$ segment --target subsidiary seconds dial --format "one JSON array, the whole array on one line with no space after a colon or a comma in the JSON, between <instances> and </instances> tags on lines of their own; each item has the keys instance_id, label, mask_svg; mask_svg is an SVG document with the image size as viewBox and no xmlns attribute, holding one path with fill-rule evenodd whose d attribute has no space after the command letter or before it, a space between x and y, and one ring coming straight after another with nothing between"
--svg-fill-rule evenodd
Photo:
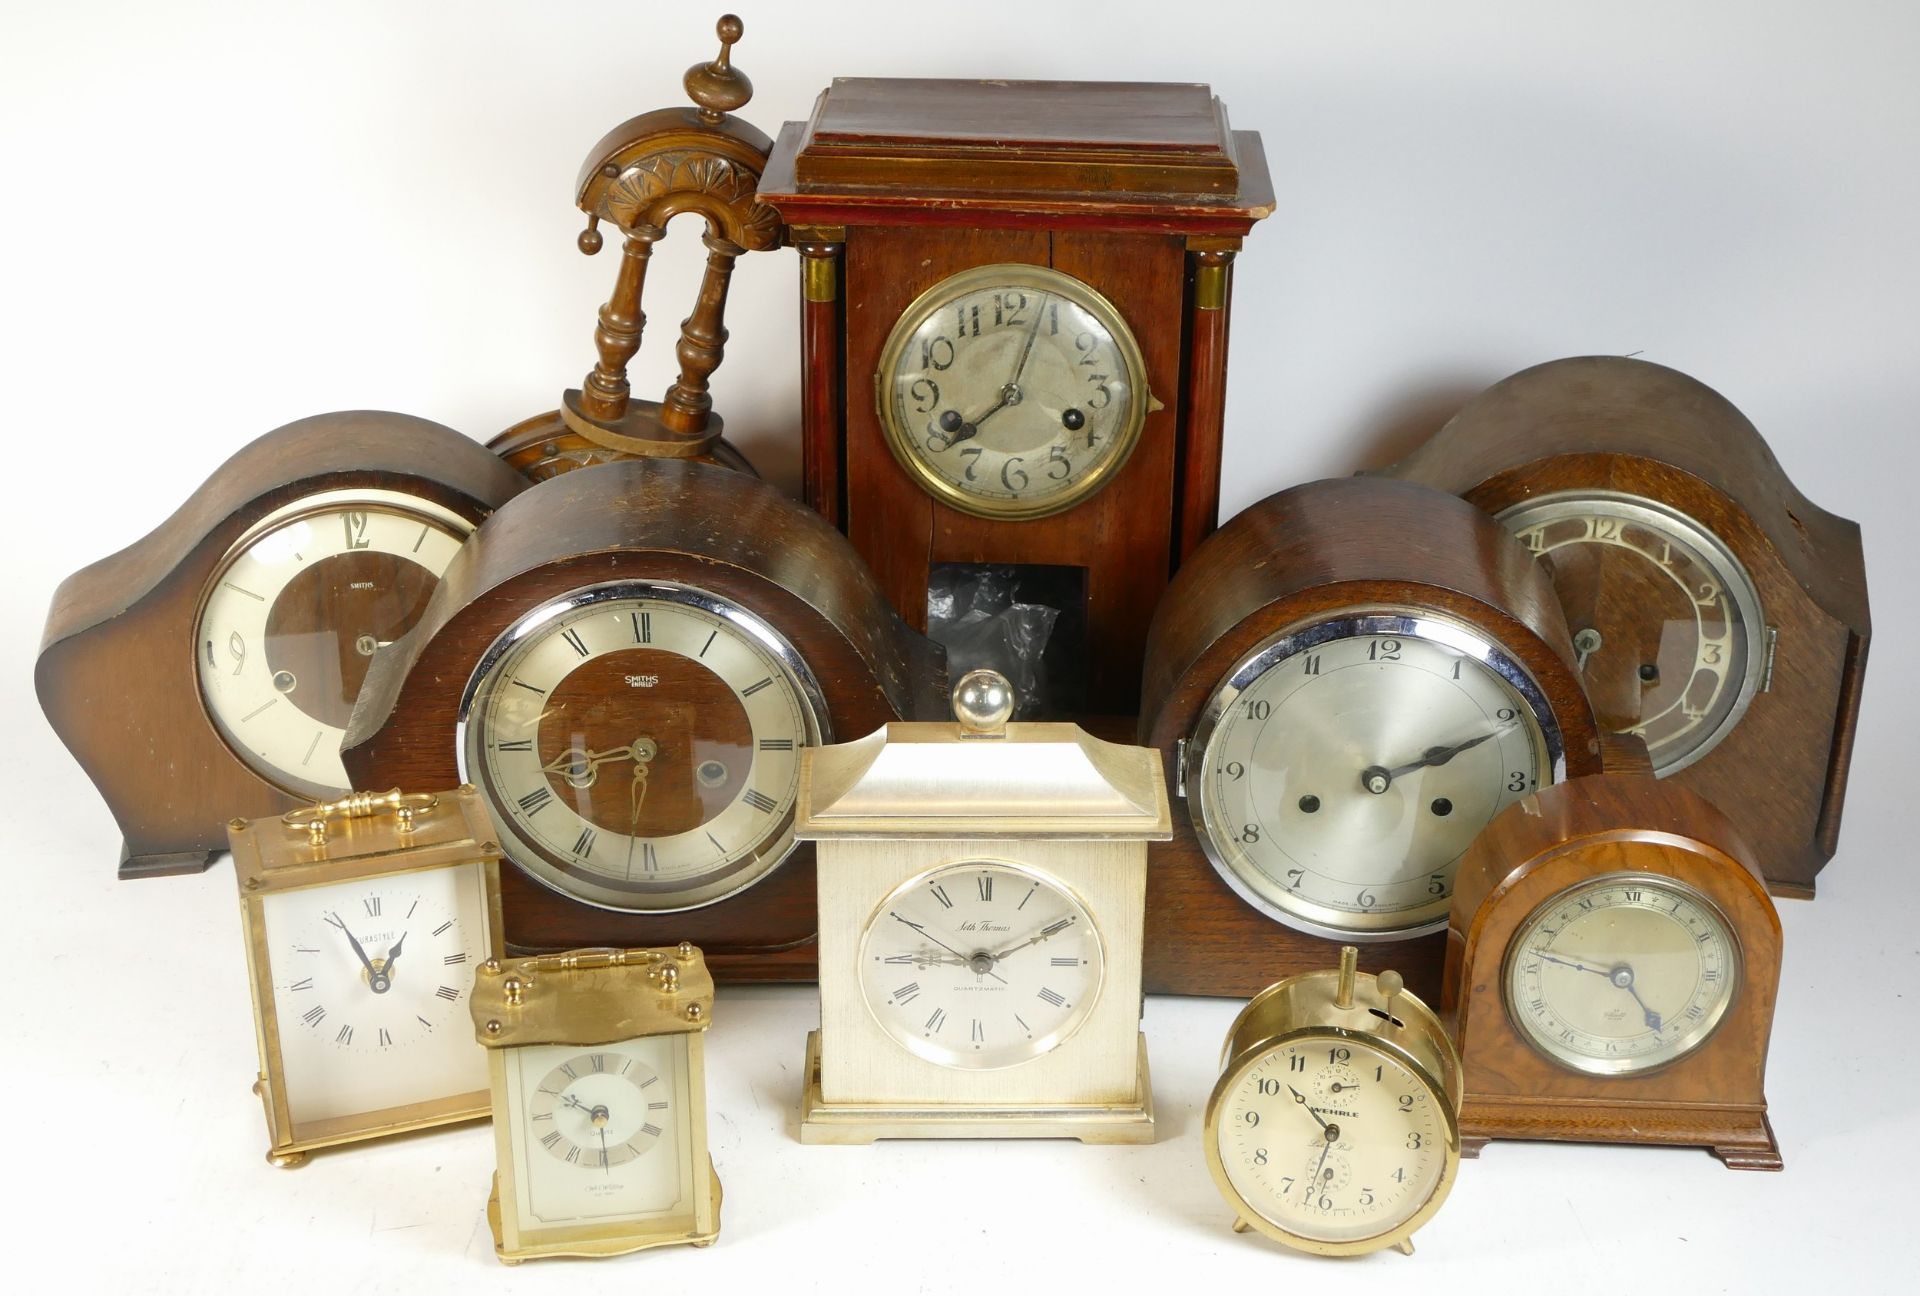
<instances>
[{"instance_id":1,"label":"subsidiary seconds dial","mask_svg":"<svg viewBox=\"0 0 1920 1296\"><path fill-rule=\"evenodd\" d=\"M1151 405L1142 354L1128 326L1111 304L1085 283L1045 267L1007 263L976 268L934 285L902 314L883 350L876 381L880 418L893 454L924 488L956 509L986 517L1017 519L1055 514L1090 496L1128 459Z\"/></svg>"},{"instance_id":2,"label":"subsidiary seconds dial","mask_svg":"<svg viewBox=\"0 0 1920 1296\"><path fill-rule=\"evenodd\" d=\"M938 1065L963 1069L990 1069L1016 1065L1051 1051L1077 1030L1096 1003L1103 977L1102 941L1087 910L1061 884L1006 862L975 861L943 868L902 885L883 902L867 929L860 953L860 978L866 1004L884 1031L908 1050Z\"/></svg>"}]
</instances>

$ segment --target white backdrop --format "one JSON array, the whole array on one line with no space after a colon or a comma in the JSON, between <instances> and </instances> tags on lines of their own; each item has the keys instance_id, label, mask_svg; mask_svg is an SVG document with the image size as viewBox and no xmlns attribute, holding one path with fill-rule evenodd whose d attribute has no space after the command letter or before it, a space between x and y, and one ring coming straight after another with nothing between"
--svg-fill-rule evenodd
<instances>
[{"instance_id":1,"label":"white backdrop","mask_svg":"<svg viewBox=\"0 0 1920 1296\"><path fill-rule=\"evenodd\" d=\"M1810 1282L1894 1288L1914 1210L1920 877L1910 857L1912 695L1914 410L1920 409L1920 9L1905 3L1050 4L976 0L960 5L754 5L737 58L759 89L744 115L770 133L837 74L1207 80L1240 127L1262 130L1280 201L1238 264L1224 506L1230 512L1279 487L1397 458L1472 393L1519 367L1570 353L1638 353L1697 375L1741 406L1814 501L1863 522L1879 622L1841 849L1814 904L1786 903L1787 955L1769 1088L1787 1172L1737 1175L1697 1152L1497 1145L1464 1173L1412 1260L1385 1254L1340 1270L1233 1233L1202 1164L1198 1120L1232 1004L1154 999L1146 1016L1163 1132L1150 1150L1007 1144L801 1149L792 1136L802 1042L816 1009L804 990L727 994L711 1041L715 1152L728 1197L717 1248L513 1272L523 1290L606 1282L854 1292L1399 1280L1442 1290L1777 1290ZM482 1215L492 1143L478 1127L327 1157L291 1174L266 1167L231 875L116 885L113 821L40 717L29 682L40 625L58 579L155 527L231 450L276 425L324 409L394 407L487 437L579 383L614 260L577 254L571 180L587 147L627 115L680 100L681 70L713 55L715 10L641 3L7 3L0 30L0 376L15 471L5 513L12 583L4 649L6 930L4 1268L87 1290L115 1279L141 1291L503 1288ZM713 387L731 434L779 484L797 481L797 269L787 252L748 258L734 277L728 358ZM698 270L695 239L677 230L657 258L646 301L656 325L635 388L657 395Z\"/></svg>"}]
</instances>

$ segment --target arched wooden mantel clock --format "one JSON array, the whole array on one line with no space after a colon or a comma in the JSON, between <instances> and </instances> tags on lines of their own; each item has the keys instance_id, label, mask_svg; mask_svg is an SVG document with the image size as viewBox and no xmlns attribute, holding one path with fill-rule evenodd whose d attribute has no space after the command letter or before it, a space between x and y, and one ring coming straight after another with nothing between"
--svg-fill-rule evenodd
<instances>
[{"instance_id":1,"label":"arched wooden mantel clock","mask_svg":"<svg viewBox=\"0 0 1920 1296\"><path fill-rule=\"evenodd\" d=\"M525 489L527 482L469 437L442 425L395 412L351 411L304 418L262 436L235 454L150 535L70 576L54 594L36 668L36 688L49 722L97 787L123 832L122 878L203 870L226 845L229 819L263 817L343 795L351 785L338 754L345 726L376 650L402 636L419 619L442 573L480 520Z\"/></svg>"},{"instance_id":2,"label":"arched wooden mantel clock","mask_svg":"<svg viewBox=\"0 0 1920 1296\"><path fill-rule=\"evenodd\" d=\"M1206 85L847 78L833 81L806 122L787 123L773 149L757 197L779 212L802 259L803 463L806 500L845 531L910 625L929 627L929 591L961 588L983 568L1009 568L1013 599L1056 608L1036 718L1134 714L1146 626L1172 571L1216 525L1232 260L1245 234L1273 208L1272 188L1258 134L1228 130L1225 110Z\"/></svg>"},{"instance_id":3,"label":"arched wooden mantel clock","mask_svg":"<svg viewBox=\"0 0 1920 1296\"><path fill-rule=\"evenodd\" d=\"M1311 482L1263 499L1221 527L1176 575L1151 624L1143 688L1140 741L1160 751L1176 806L1174 839L1156 848L1148 882L1145 984L1150 992L1247 996L1276 980L1334 964L1342 944L1365 944L1368 959L1391 964L1422 999L1437 1003L1453 872L1470 843L1501 809L1539 787L1600 769L1599 741L1553 586L1522 545L1484 513L1439 490L1369 477Z\"/></svg>"},{"instance_id":4,"label":"arched wooden mantel clock","mask_svg":"<svg viewBox=\"0 0 1920 1296\"><path fill-rule=\"evenodd\" d=\"M455 560L415 632L376 660L346 739L344 758L358 786L475 787L500 831L505 936L511 948L529 952L696 941L721 979L811 980L816 966L813 848L795 845L793 816L804 749L946 708L943 654L897 618L845 539L812 512L753 476L690 460L636 458L544 480L490 519Z\"/></svg>"},{"instance_id":5,"label":"arched wooden mantel clock","mask_svg":"<svg viewBox=\"0 0 1920 1296\"><path fill-rule=\"evenodd\" d=\"M519 422L489 443L508 462L536 480L590 464L635 457L695 458L753 472L746 458L722 437L723 421L712 409L709 378L722 362L727 333L722 320L734 261L744 252L778 247L782 231L777 213L754 197L771 142L765 134L731 114L751 99L751 81L731 63L731 49L745 31L740 18L726 14L716 26L723 46L716 60L690 67L683 82L695 106L658 109L630 119L604 136L589 153L579 173L576 202L589 218L577 244L590 256L603 247L602 222L616 229L624 240L613 293L600 311L594 338L599 358L580 388L564 392L561 408ZM694 307L682 324L676 348L680 374L660 402L632 398L626 369L640 348L645 319L641 304L646 273L655 244L664 238L670 221L683 214L698 217L705 224L706 269Z\"/></svg>"},{"instance_id":6,"label":"arched wooden mantel clock","mask_svg":"<svg viewBox=\"0 0 1920 1296\"><path fill-rule=\"evenodd\" d=\"M1553 361L1509 377L1474 399L1425 445L1384 474L1455 492L1499 518L1541 557L1565 608L1585 686L1604 729L1644 737L1656 772L1707 798L1738 822L1776 894L1806 898L1837 844L1870 636L1868 595L1859 527L1814 505L1794 487L1752 423L1718 393L1685 374L1642 360L1597 355Z\"/></svg>"},{"instance_id":7,"label":"arched wooden mantel clock","mask_svg":"<svg viewBox=\"0 0 1920 1296\"><path fill-rule=\"evenodd\" d=\"M1443 1009L1466 1064L1460 1133L1468 1156L1492 1139L1528 1139L1705 1147L1732 1169L1779 1170L1783 1161L1767 1115L1764 1076L1781 968L1781 924L1753 854L1733 820L1674 779L1656 779L1638 737L1607 735L1607 773L1542 789L1499 815L1461 860L1450 916Z\"/></svg>"}]
</instances>

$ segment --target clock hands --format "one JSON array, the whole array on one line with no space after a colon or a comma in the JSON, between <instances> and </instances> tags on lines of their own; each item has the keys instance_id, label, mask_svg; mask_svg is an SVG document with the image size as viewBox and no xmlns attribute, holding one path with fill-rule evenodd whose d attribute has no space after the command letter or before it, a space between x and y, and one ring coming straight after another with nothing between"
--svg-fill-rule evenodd
<instances>
[{"instance_id":1,"label":"clock hands","mask_svg":"<svg viewBox=\"0 0 1920 1296\"><path fill-rule=\"evenodd\" d=\"M408 933L403 932L401 937L393 943L381 965L381 974L390 981L392 974L392 966L400 954L405 940Z\"/></svg>"},{"instance_id":2,"label":"clock hands","mask_svg":"<svg viewBox=\"0 0 1920 1296\"><path fill-rule=\"evenodd\" d=\"M1394 780L1419 769L1444 765L1460 754L1500 736L1513 728L1514 724L1510 722L1451 746L1436 746L1427 748L1421 757L1402 765L1391 768L1371 766L1361 772L1361 782L1367 791L1376 795L1384 794L1391 786Z\"/></svg>"},{"instance_id":3,"label":"clock hands","mask_svg":"<svg viewBox=\"0 0 1920 1296\"><path fill-rule=\"evenodd\" d=\"M1307 1101L1306 1097L1294 1086L1290 1085L1288 1087L1295 1100L1316 1122L1324 1133L1330 1128L1329 1123L1319 1115Z\"/></svg>"},{"instance_id":4,"label":"clock hands","mask_svg":"<svg viewBox=\"0 0 1920 1296\"><path fill-rule=\"evenodd\" d=\"M1609 969L1599 968L1536 951L1536 956L1546 961L1604 977L1617 987L1629 991L1642 1012L1645 1023L1650 1029L1657 1031L1662 1028L1663 1017L1647 1005L1638 992L1635 982L1635 974L1630 964L1620 963Z\"/></svg>"},{"instance_id":5,"label":"clock hands","mask_svg":"<svg viewBox=\"0 0 1920 1296\"><path fill-rule=\"evenodd\" d=\"M989 956L997 963L1020 950L1050 938L1064 930L1073 923L1074 917L1070 915L1043 928L1031 938L1003 950L993 953Z\"/></svg>"},{"instance_id":6,"label":"clock hands","mask_svg":"<svg viewBox=\"0 0 1920 1296\"><path fill-rule=\"evenodd\" d=\"M658 747L650 737L642 736L627 744L597 752L589 752L573 747L541 767L544 773L557 776L576 789L589 788L597 781L599 766L621 760L631 760L643 764L657 756Z\"/></svg>"},{"instance_id":7,"label":"clock hands","mask_svg":"<svg viewBox=\"0 0 1920 1296\"><path fill-rule=\"evenodd\" d=\"M325 921L341 930L349 942L354 953L365 969L370 987L375 994L384 994L390 987L390 979L381 971L376 969L359 942L337 913L325 914Z\"/></svg>"},{"instance_id":8,"label":"clock hands","mask_svg":"<svg viewBox=\"0 0 1920 1296\"><path fill-rule=\"evenodd\" d=\"M995 402L978 415L968 419L955 409L941 411L930 434L939 436L945 444L936 448L943 450L976 436L987 420L1004 408L1021 403L1024 395L1020 382L1031 356L1048 294L1043 294L1040 306L1036 308L1023 345L1009 380L1001 387Z\"/></svg>"},{"instance_id":9,"label":"clock hands","mask_svg":"<svg viewBox=\"0 0 1920 1296\"><path fill-rule=\"evenodd\" d=\"M925 926L904 918L896 912L890 911L890 916L917 932L927 940L938 946L972 969L976 974L991 976L1004 985L1006 980L993 971L994 957L984 952L971 956L966 955L941 941L926 930Z\"/></svg>"}]
</instances>

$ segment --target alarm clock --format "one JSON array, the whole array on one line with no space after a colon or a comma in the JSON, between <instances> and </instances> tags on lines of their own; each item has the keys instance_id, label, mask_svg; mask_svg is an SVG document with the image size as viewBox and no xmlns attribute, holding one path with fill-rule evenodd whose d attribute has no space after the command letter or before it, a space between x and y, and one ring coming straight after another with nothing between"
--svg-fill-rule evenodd
<instances>
[{"instance_id":1,"label":"alarm clock","mask_svg":"<svg viewBox=\"0 0 1920 1296\"><path fill-rule=\"evenodd\" d=\"M1462 860L1451 911L1443 1008L1465 1060L1462 1133L1470 1155L1494 1137L1705 1147L1732 1169L1781 1169L1782 1159L1767 1115L1764 1074L1780 972L1782 928L1753 854L1732 819L1673 778L1656 780L1641 748L1638 763L1610 756L1608 772L1540 790L1498 817Z\"/></svg>"},{"instance_id":2,"label":"alarm clock","mask_svg":"<svg viewBox=\"0 0 1920 1296\"><path fill-rule=\"evenodd\" d=\"M1460 1159L1460 1060L1438 1017L1391 971L1357 973L1357 947L1342 947L1338 969L1299 974L1265 989L1247 1004L1228 1031L1222 1073L1207 1103L1204 1124L1205 1155L1216 1186L1235 1212L1235 1232L1253 1230L1293 1248L1321 1255L1356 1255L1391 1247L1412 1255L1411 1235L1437 1213L1453 1187Z\"/></svg>"},{"instance_id":3,"label":"alarm clock","mask_svg":"<svg viewBox=\"0 0 1920 1296\"><path fill-rule=\"evenodd\" d=\"M197 871L227 844L228 819L270 816L310 801L337 798L352 786L338 753L351 710L375 654L416 623L444 571L476 524L527 484L472 440L440 424L395 413L359 411L309 417L266 434L233 456L161 526L128 548L69 577L53 597L36 669L36 688L50 724L92 779L123 830L122 878ZM453 786L457 777L408 786Z\"/></svg>"},{"instance_id":4,"label":"alarm clock","mask_svg":"<svg viewBox=\"0 0 1920 1296\"><path fill-rule=\"evenodd\" d=\"M255 1085L267 1117L270 1164L297 1167L315 1150L482 1117L488 1112L485 1056L461 1021L474 967L502 952L498 866L500 852L472 787L434 794L368 793L230 826L261 1066Z\"/></svg>"},{"instance_id":5,"label":"alarm clock","mask_svg":"<svg viewBox=\"0 0 1920 1296\"><path fill-rule=\"evenodd\" d=\"M1523 546L1483 513L1438 490L1376 478L1312 482L1261 500L1210 537L1177 576L1150 629L1139 737L1160 752L1178 812L1173 842L1158 849L1149 882L1146 979L1152 992L1244 995L1280 977L1325 966L1341 944L1359 942L1398 965L1414 990L1437 998L1449 895L1458 859L1501 808L1567 776L1599 769L1599 742L1552 585Z\"/></svg>"},{"instance_id":6,"label":"alarm clock","mask_svg":"<svg viewBox=\"0 0 1920 1296\"><path fill-rule=\"evenodd\" d=\"M936 704L945 685L940 651L902 626L838 532L755 477L687 459L619 460L538 483L472 537L415 632L377 663L347 739L347 766L363 784L470 780L499 827L509 945L528 951L697 940L721 977L809 978L814 970L814 889L809 852L795 852L794 807L805 750Z\"/></svg>"},{"instance_id":7,"label":"alarm clock","mask_svg":"<svg viewBox=\"0 0 1920 1296\"><path fill-rule=\"evenodd\" d=\"M1810 898L1817 874L1836 849L1870 636L1868 598L1859 527L1812 504L1795 488L1753 424L1718 393L1685 374L1639 359L1600 356L1556 360L1509 377L1474 399L1425 445L1385 473L1461 494L1500 519L1537 555L1565 606L1581 676L1603 729L1643 738L1657 773L1704 797L1738 822L1776 893Z\"/></svg>"},{"instance_id":8,"label":"alarm clock","mask_svg":"<svg viewBox=\"0 0 1920 1296\"><path fill-rule=\"evenodd\" d=\"M718 1234L722 1190L708 1153L704 1036L712 1018L713 986L698 949L684 943L671 949L586 950L542 957L488 960L479 967L470 1004L473 1030L489 1061L497 1166L487 1210L498 1258L509 1264L540 1257L608 1257L666 1245L710 1246Z\"/></svg>"},{"instance_id":9,"label":"alarm clock","mask_svg":"<svg viewBox=\"0 0 1920 1296\"><path fill-rule=\"evenodd\" d=\"M1096 740L1071 723L1008 723L1015 701L1004 676L977 669L955 685L953 723L895 723L861 740L806 752L797 831L818 844L821 1026L808 1040L800 1137L807 1143L865 1143L877 1138L1069 1137L1088 1142L1152 1142L1153 1118L1141 1013L1142 914L1149 842L1169 832L1167 801L1151 752Z\"/></svg>"},{"instance_id":10,"label":"alarm clock","mask_svg":"<svg viewBox=\"0 0 1920 1296\"><path fill-rule=\"evenodd\" d=\"M1173 568L1212 529L1217 512L1232 259L1243 238L1274 204L1259 135L1229 130L1224 109L1206 85L840 78L823 91L808 122L786 124L774 145L756 197L783 217L802 262L802 448L806 500L844 530L907 622L949 640L953 616L930 612L929 597L988 572L1018 601L1056 609L1046 650L1046 694L1027 697L1037 717L1135 712L1145 626Z\"/></svg>"}]
</instances>

